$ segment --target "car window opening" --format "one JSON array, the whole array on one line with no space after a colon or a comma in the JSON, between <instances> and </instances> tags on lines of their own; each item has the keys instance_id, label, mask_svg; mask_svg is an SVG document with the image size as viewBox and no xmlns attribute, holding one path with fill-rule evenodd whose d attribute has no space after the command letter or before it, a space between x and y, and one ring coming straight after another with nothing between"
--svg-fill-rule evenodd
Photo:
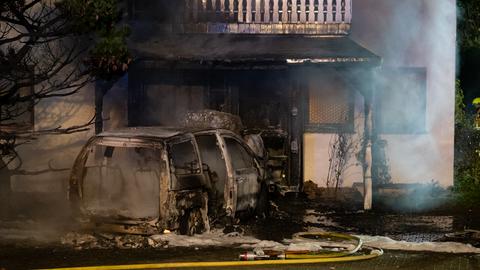
<instances>
[{"instance_id":1,"label":"car window opening","mask_svg":"<svg viewBox=\"0 0 480 270\"><path fill-rule=\"evenodd\" d=\"M95 145L93 150L87 159L86 164L83 191L86 210L93 215L113 217L136 218L154 218L158 216L159 202L158 204L160 173L160 151L151 148L139 147L116 147L99 145ZM92 153L103 153L103 157L95 154Z\"/></svg>"}]
</instances>

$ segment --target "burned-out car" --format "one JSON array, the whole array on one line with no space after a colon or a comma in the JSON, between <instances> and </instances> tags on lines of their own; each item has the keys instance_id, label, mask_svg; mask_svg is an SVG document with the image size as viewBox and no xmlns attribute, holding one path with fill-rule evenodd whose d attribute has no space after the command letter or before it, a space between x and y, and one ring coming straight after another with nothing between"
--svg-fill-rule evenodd
<instances>
[{"instance_id":1,"label":"burned-out car","mask_svg":"<svg viewBox=\"0 0 480 270\"><path fill-rule=\"evenodd\" d=\"M92 226L99 230L141 234L152 234L166 230L178 230L183 234L197 233L209 228L209 220L218 220L224 218L233 218L240 213L251 212L265 206L264 182L265 174L262 164L251 149L240 136L230 130L216 129L201 130L190 128L142 127L102 133L90 139L77 158L73 167L70 180L69 198L79 217Z\"/></svg>"}]
</instances>

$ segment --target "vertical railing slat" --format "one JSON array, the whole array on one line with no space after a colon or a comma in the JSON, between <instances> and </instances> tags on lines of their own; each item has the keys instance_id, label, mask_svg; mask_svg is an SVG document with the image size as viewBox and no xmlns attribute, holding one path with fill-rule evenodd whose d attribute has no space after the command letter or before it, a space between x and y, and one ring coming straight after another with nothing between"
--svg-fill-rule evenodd
<instances>
[{"instance_id":1,"label":"vertical railing slat","mask_svg":"<svg viewBox=\"0 0 480 270\"><path fill-rule=\"evenodd\" d=\"M265 5L264 10L265 8L264 19L264 23L266 23L270 21L270 0L265 0Z\"/></svg>"},{"instance_id":2,"label":"vertical railing slat","mask_svg":"<svg viewBox=\"0 0 480 270\"><path fill-rule=\"evenodd\" d=\"M243 2L244 1L240 0L238 2L238 22L242 23L244 22L243 15Z\"/></svg>"},{"instance_id":3,"label":"vertical railing slat","mask_svg":"<svg viewBox=\"0 0 480 270\"><path fill-rule=\"evenodd\" d=\"M328 4L327 9L327 18L326 22L328 23L332 23L333 21L333 14L332 9L333 5L332 4L333 0L327 0Z\"/></svg>"},{"instance_id":4,"label":"vertical railing slat","mask_svg":"<svg viewBox=\"0 0 480 270\"><path fill-rule=\"evenodd\" d=\"M288 4L287 0L279 0L282 1L283 5L282 6L282 22L286 23L287 21L288 23Z\"/></svg>"},{"instance_id":5,"label":"vertical railing slat","mask_svg":"<svg viewBox=\"0 0 480 270\"><path fill-rule=\"evenodd\" d=\"M229 22L233 21L234 15L234 0L229 0L229 15L228 13Z\"/></svg>"},{"instance_id":6,"label":"vertical railing slat","mask_svg":"<svg viewBox=\"0 0 480 270\"><path fill-rule=\"evenodd\" d=\"M339 8L338 8L340 13L340 17L338 21L340 23L341 23L345 22L345 18L346 12L345 8L346 4L345 0L339 0Z\"/></svg>"},{"instance_id":7,"label":"vertical railing slat","mask_svg":"<svg viewBox=\"0 0 480 270\"><path fill-rule=\"evenodd\" d=\"M322 17L321 22L326 23L328 18L328 0L322 0Z\"/></svg>"},{"instance_id":8,"label":"vertical railing slat","mask_svg":"<svg viewBox=\"0 0 480 270\"><path fill-rule=\"evenodd\" d=\"M309 7L309 20L307 20L311 23L314 23L315 21L315 14L314 10L315 8L314 4L314 0L310 0Z\"/></svg>"},{"instance_id":9,"label":"vertical railing slat","mask_svg":"<svg viewBox=\"0 0 480 270\"><path fill-rule=\"evenodd\" d=\"M300 22L303 23L307 22L306 21L306 9L305 0L301 0L300 18Z\"/></svg>"},{"instance_id":10,"label":"vertical railing slat","mask_svg":"<svg viewBox=\"0 0 480 270\"><path fill-rule=\"evenodd\" d=\"M339 10L340 14L341 14L339 19L338 22L341 23L345 22L346 9L345 11L346 4L345 0L340 0L339 6Z\"/></svg>"},{"instance_id":11,"label":"vertical railing slat","mask_svg":"<svg viewBox=\"0 0 480 270\"><path fill-rule=\"evenodd\" d=\"M346 9L345 22L347 23L351 23L352 17L352 0L346 0Z\"/></svg>"},{"instance_id":12,"label":"vertical railing slat","mask_svg":"<svg viewBox=\"0 0 480 270\"><path fill-rule=\"evenodd\" d=\"M292 2L291 20L292 23L294 23L298 22L297 9L297 0L291 0Z\"/></svg>"},{"instance_id":13,"label":"vertical railing slat","mask_svg":"<svg viewBox=\"0 0 480 270\"><path fill-rule=\"evenodd\" d=\"M214 0L212 2L213 15L214 21L214 22L218 22L221 21L220 10L220 2L222 1Z\"/></svg>"},{"instance_id":14,"label":"vertical railing slat","mask_svg":"<svg viewBox=\"0 0 480 270\"><path fill-rule=\"evenodd\" d=\"M278 1L280 0L273 0L274 5L273 6L273 21L274 23L278 23L279 21L279 5Z\"/></svg>"},{"instance_id":15,"label":"vertical railing slat","mask_svg":"<svg viewBox=\"0 0 480 270\"><path fill-rule=\"evenodd\" d=\"M308 22L309 20L309 10L310 6L309 4L309 0L306 0L305 7L306 20L304 21Z\"/></svg>"},{"instance_id":16,"label":"vertical railing slat","mask_svg":"<svg viewBox=\"0 0 480 270\"><path fill-rule=\"evenodd\" d=\"M340 0L333 0L332 8L333 12L333 22L335 23L339 22L342 18L342 15L340 10L341 6Z\"/></svg>"},{"instance_id":17,"label":"vertical railing slat","mask_svg":"<svg viewBox=\"0 0 480 270\"><path fill-rule=\"evenodd\" d=\"M191 23L208 22L217 22L230 23L228 22L264 24L265 23L307 23L305 24L320 23L336 24L343 23L350 24L352 19L352 0L182 0L185 4L185 22ZM261 27L257 27L254 31L258 31Z\"/></svg>"},{"instance_id":18,"label":"vertical railing slat","mask_svg":"<svg viewBox=\"0 0 480 270\"><path fill-rule=\"evenodd\" d=\"M252 0L247 0L246 3L246 23L251 23L252 21Z\"/></svg>"},{"instance_id":19,"label":"vertical railing slat","mask_svg":"<svg viewBox=\"0 0 480 270\"><path fill-rule=\"evenodd\" d=\"M261 0L256 0L255 5L256 12L255 13L255 22L257 23L261 23L262 9L261 4Z\"/></svg>"},{"instance_id":20,"label":"vertical railing slat","mask_svg":"<svg viewBox=\"0 0 480 270\"><path fill-rule=\"evenodd\" d=\"M316 23L318 22L318 16L319 12L318 14L319 3L318 5L319 1L317 0L311 0L312 3L310 4L312 5L311 10L312 8L311 12L313 17L312 20L315 24Z\"/></svg>"}]
</instances>

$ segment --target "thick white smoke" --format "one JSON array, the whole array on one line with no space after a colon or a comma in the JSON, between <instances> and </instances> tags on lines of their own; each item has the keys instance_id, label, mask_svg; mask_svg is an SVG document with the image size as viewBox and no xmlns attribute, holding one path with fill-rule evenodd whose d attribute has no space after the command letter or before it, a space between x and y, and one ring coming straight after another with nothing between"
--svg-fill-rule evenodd
<instances>
[{"instance_id":1,"label":"thick white smoke","mask_svg":"<svg viewBox=\"0 0 480 270\"><path fill-rule=\"evenodd\" d=\"M426 121L425 132L420 134L381 134L381 138L387 140L388 144L386 151L390 162L393 183L421 183L426 184L434 180L444 187L453 185L454 104L456 49L456 0L358 0L354 2L352 29L352 38L384 59L383 68L425 68L427 78L426 85ZM401 113L407 115L417 112L407 109L409 104L405 103L405 109ZM413 115L413 118L421 119L420 115ZM378 80L382 80L382 76L378 76ZM405 80L405 84L412 83ZM381 85L382 81L376 82ZM386 89L376 89L381 91Z\"/></svg>"}]
</instances>

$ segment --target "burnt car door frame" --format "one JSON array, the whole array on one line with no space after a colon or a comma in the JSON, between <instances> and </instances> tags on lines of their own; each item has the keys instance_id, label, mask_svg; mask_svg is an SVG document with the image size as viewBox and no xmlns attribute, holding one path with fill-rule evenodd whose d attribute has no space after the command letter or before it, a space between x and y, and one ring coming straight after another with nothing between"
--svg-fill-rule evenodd
<instances>
[{"instance_id":1,"label":"burnt car door frame","mask_svg":"<svg viewBox=\"0 0 480 270\"><path fill-rule=\"evenodd\" d=\"M228 181L231 186L230 188L231 192L229 195L232 202L234 213L240 210L248 210L246 209L238 209L239 203L239 191L243 189L239 185L246 185L251 184L252 179L248 179L250 177L252 172L255 172L257 176L255 180L258 185L258 191L246 195L258 194L260 191L261 183L263 176L260 170L258 162L253 152L243 141L238 135L223 131L221 132L217 132L220 143L221 141L222 148L224 152L225 158L228 173ZM226 145L225 138L229 138L234 140L239 146L243 148L247 153L252 160L252 167L244 168L240 171L234 169L232 157ZM250 174L245 176L244 173Z\"/></svg>"},{"instance_id":2,"label":"burnt car door frame","mask_svg":"<svg viewBox=\"0 0 480 270\"><path fill-rule=\"evenodd\" d=\"M215 136L216 142L222 156L223 160L226 170L226 175L224 191L224 208L226 215L230 217L234 217L236 210L236 185L234 184L234 180L233 171L230 158L226 150L226 146L221 136L223 133L218 130L214 131L203 131L197 132L193 135L195 136L210 135ZM198 150L198 143L197 148Z\"/></svg>"},{"instance_id":3,"label":"burnt car door frame","mask_svg":"<svg viewBox=\"0 0 480 270\"><path fill-rule=\"evenodd\" d=\"M162 156L163 154L164 148L162 144L154 140L149 140L141 138L126 138L104 137L93 137L84 146L74 162L73 168L70 175L68 198L70 202L73 213L77 215L84 212L84 181L86 170L86 164L87 160L91 154L95 155L98 153L89 153L96 145L118 147L141 147L155 149L159 150ZM158 178L159 192L159 211L156 216L148 222L156 223L162 216L161 209L161 191L163 178L160 174ZM163 161L162 157L161 155L159 161Z\"/></svg>"},{"instance_id":4,"label":"burnt car door frame","mask_svg":"<svg viewBox=\"0 0 480 270\"><path fill-rule=\"evenodd\" d=\"M194 135L189 133L179 137L175 137L166 141L168 156L170 178L171 180L169 190L174 191L191 190L199 188L205 185L206 180L203 174L202 162L198 146ZM173 159L172 146L181 144L186 142L190 142L192 146L193 152L197 162L197 165L192 162L191 167L192 173L188 174L177 174L175 161ZM179 181L178 176L188 178L192 180L200 181L197 186L175 187L174 185L174 181ZM196 167L193 166L196 165Z\"/></svg>"}]
</instances>

